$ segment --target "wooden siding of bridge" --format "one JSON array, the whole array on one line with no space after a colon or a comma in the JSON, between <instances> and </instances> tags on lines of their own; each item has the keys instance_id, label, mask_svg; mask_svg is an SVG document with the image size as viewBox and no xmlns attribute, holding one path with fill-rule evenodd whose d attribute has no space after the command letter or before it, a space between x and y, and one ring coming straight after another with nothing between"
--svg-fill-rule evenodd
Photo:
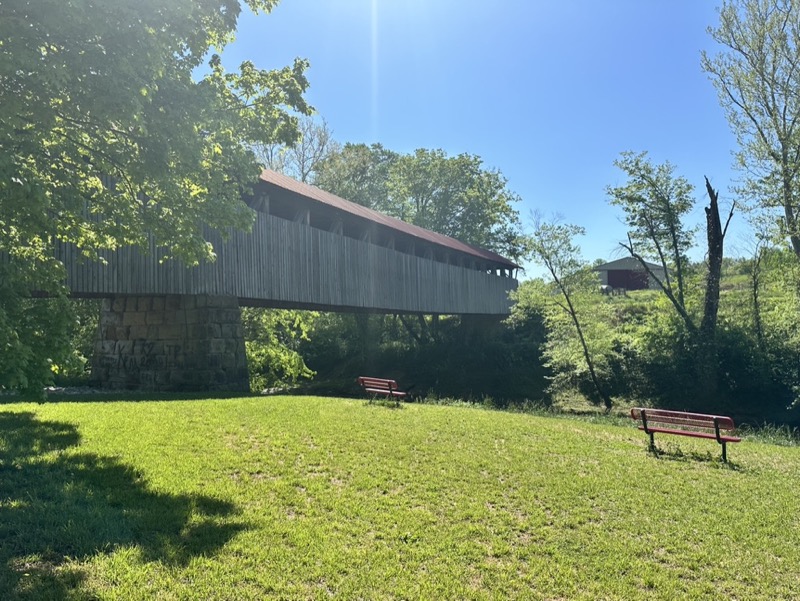
<instances>
[{"instance_id":1,"label":"wooden siding of bridge","mask_svg":"<svg viewBox=\"0 0 800 601\"><path fill-rule=\"evenodd\" d=\"M259 212L251 233L234 232L224 244L218 234L208 233L217 253L217 261L188 268L178 260L159 264L160 252L152 246L147 253L130 247L103 253L107 264L81 259L72 245L60 244L56 254L66 264L68 285L75 296L203 294L237 297L242 305L289 307L338 311L359 310L382 312L506 315L511 308L507 293L518 285L515 279L422 258Z\"/></svg>"}]
</instances>

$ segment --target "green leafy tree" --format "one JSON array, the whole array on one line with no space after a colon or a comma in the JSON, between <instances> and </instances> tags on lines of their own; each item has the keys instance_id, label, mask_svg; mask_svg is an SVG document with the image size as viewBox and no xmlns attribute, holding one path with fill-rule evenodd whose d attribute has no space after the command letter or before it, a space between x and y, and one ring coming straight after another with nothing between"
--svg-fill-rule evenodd
<instances>
[{"instance_id":1,"label":"green leafy tree","mask_svg":"<svg viewBox=\"0 0 800 601\"><path fill-rule=\"evenodd\" d=\"M694 231L686 225L686 218L694 205L693 186L683 177L675 176L675 167L668 162L654 166L644 153L625 152L615 163L629 178L624 186L606 188L611 204L622 208L629 228L627 243L620 243L658 285L672 304L688 331L693 334L700 333L709 341L713 339L717 321L720 293L720 281L724 250L724 238L735 208L733 203L724 226L721 221L718 194L706 177L705 183L710 205L705 208L707 243L707 270L702 319L698 325L688 309L686 287L689 266L688 253L693 245ZM661 274L656 273L645 259L655 260L661 267Z\"/></svg>"},{"instance_id":2,"label":"green leafy tree","mask_svg":"<svg viewBox=\"0 0 800 601\"><path fill-rule=\"evenodd\" d=\"M518 260L524 252L524 238L521 233L521 225L515 204L521 199L507 188L507 181L500 172L485 168L479 156L466 154L450 157L440 150L419 149L412 155L402 155L392 167L389 176L389 213L411 223L505 255Z\"/></svg>"},{"instance_id":3,"label":"green leafy tree","mask_svg":"<svg viewBox=\"0 0 800 601\"><path fill-rule=\"evenodd\" d=\"M723 47L716 55L702 54L702 64L718 91L720 100L740 147L737 164L746 176L740 192L767 210L777 208L782 212L781 233L789 238L795 255L800 259L800 226L797 221L800 204L800 97L797 92L800 87L800 0L725 0L719 10L719 25L709 29L710 36Z\"/></svg>"},{"instance_id":4,"label":"green leafy tree","mask_svg":"<svg viewBox=\"0 0 800 601\"><path fill-rule=\"evenodd\" d=\"M619 362L617 333L613 331L614 317L613 307L609 299L598 295L597 275L583 268L580 275L581 284L573 288L570 298L579 318L581 336L554 282L537 278L523 282L511 295L514 302L508 323L513 326L512 332L516 343L535 346L527 351L533 361L527 368L534 372L542 370L548 382L546 403L550 404L562 393L580 392L593 402L603 402L603 398L599 395L586 359L586 351L589 355L594 375L602 390L609 396L619 393L615 368ZM539 338L525 339L517 325L522 324L536 325L541 323L542 332Z\"/></svg>"},{"instance_id":5,"label":"green leafy tree","mask_svg":"<svg viewBox=\"0 0 800 601\"><path fill-rule=\"evenodd\" d=\"M0 389L7 388L29 391L37 397L43 395L41 385L52 378L52 368L67 357L70 326L70 302L62 292L60 285L52 283L59 272L52 261L42 261L36 270L19 269L0 260ZM32 299L30 293L31 289L46 291L53 295L47 299Z\"/></svg>"},{"instance_id":6,"label":"green leafy tree","mask_svg":"<svg viewBox=\"0 0 800 601\"><path fill-rule=\"evenodd\" d=\"M698 320L697 313L689 304L687 285L690 264L687 255L693 243L693 232L686 224L686 218L694 205L693 188L685 178L674 175L675 168L669 162L654 166L643 152L638 154L626 152L615 164L625 172L629 181L623 186L607 188L611 204L622 207L629 228L628 241L621 244L659 286L682 322L683 331L663 329L666 334L662 340L674 353L673 367L681 364L689 369L697 401L714 405L724 394L720 385L725 370L721 367L720 346L716 340L720 295L721 272L723 263L724 238L734 210L733 205L724 226L721 221L718 194L706 177L706 189L710 204L706 208L707 260L702 317ZM656 261L662 268L661 273L655 273L645 258ZM687 364L679 355L691 358Z\"/></svg>"},{"instance_id":7,"label":"green leafy tree","mask_svg":"<svg viewBox=\"0 0 800 601\"><path fill-rule=\"evenodd\" d=\"M290 145L297 137L297 114L310 112L303 95L307 85L304 59L280 70L264 71L245 61L236 72L226 72L216 51L232 40L240 12L245 5L256 12L268 12L276 3L272 0L216 0L124 1L4 0L0 5L0 260L3 265L1 319L8 329L3 339L16 342L0 345L0 364L18 366L0 382L0 386L39 385L43 366L59 357L27 348L25 367L11 355L22 351L35 338L19 312L32 311L31 292L43 292L63 298L63 269L51 258L54 241L72 242L91 259L102 255L102 249L141 244L151 237L168 252L191 263L214 257L213 249L203 236L203 223L219 229L249 227L253 214L240 197L257 179L260 169L251 149L255 144L280 141ZM61 330L53 323L40 328L54 335ZM45 322L58 322L62 314L56 314Z\"/></svg>"},{"instance_id":8,"label":"green leafy tree","mask_svg":"<svg viewBox=\"0 0 800 601\"><path fill-rule=\"evenodd\" d=\"M100 299L70 299L70 312L73 318L69 332L68 355L63 361L54 365L52 369L54 373L54 383L59 386L86 385L90 383L90 372L91 360L96 346L102 302Z\"/></svg>"},{"instance_id":9,"label":"green leafy tree","mask_svg":"<svg viewBox=\"0 0 800 601\"><path fill-rule=\"evenodd\" d=\"M757 227L750 246L751 258L743 262L746 267L744 274L748 276L749 294L749 306L750 312L748 316L752 321L752 328L759 348L765 349L766 334L762 316L764 309L763 293L765 292L765 281L778 263L776 257L780 256L780 249L773 247L773 241L770 235L770 226L762 220L758 220L753 224ZM787 269L790 273L793 269Z\"/></svg>"},{"instance_id":10,"label":"green leafy tree","mask_svg":"<svg viewBox=\"0 0 800 601\"><path fill-rule=\"evenodd\" d=\"M383 213L393 215L389 203L389 172L400 156L396 153L385 148L380 144L369 145L348 143L336 151L329 154L320 164L314 183L319 187L331 193L350 201Z\"/></svg>"},{"instance_id":11,"label":"green leafy tree","mask_svg":"<svg viewBox=\"0 0 800 601\"><path fill-rule=\"evenodd\" d=\"M309 341L309 335L313 330L319 313L307 311L248 308L242 310L242 319L250 377L251 391L258 392L271 388L282 388L296 384L302 379L312 379L316 373L308 367L298 350L301 343Z\"/></svg>"},{"instance_id":12,"label":"green leafy tree","mask_svg":"<svg viewBox=\"0 0 800 601\"><path fill-rule=\"evenodd\" d=\"M467 154L451 157L440 150L419 149L413 154L397 154L379 145L347 144L338 152L332 153L322 164L315 183L325 190L383 213L465 242L492 250L516 260L522 257L525 247L519 215L515 207L520 198L508 189L506 180L499 171L484 168L481 157Z\"/></svg>"},{"instance_id":13,"label":"green leafy tree","mask_svg":"<svg viewBox=\"0 0 800 601\"><path fill-rule=\"evenodd\" d=\"M750 307L754 342L752 346L762 350L766 357L765 366L767 372L792 390L795 409L800 407L800 331L797 318L800 308L800 290L796 284L800 279L800 268L791 251L783 246L772 246L768 240L762 240L754 247L750 287L751 302Z\"/></svg>"},{"instance_id":14,"label":"green leafy tree","mask_svg":"<svg viewBox=\"0 0 800 601\"><path fill-rule=\"evenodd\" d=\"M545 268L551 279L551 288L545 295L539 294L538 299L544 299L545 313L549 343L547 353L550 358L550 367L557 373L576 365L575 354L562 354L565 348L556 342L571 339L565 332L565 328L574 333L577 340L577 348L587 371L592 388L590 399L601 401L608 410L612 407L612 400L598 373L596 357L604 355L593 350L592 341L603 340L602 336L587 336L587 320L580 308L589 304L580 302L590 291L597 292L599 282L597 274L591 270L580 255L580 249L574 241L576 237L584 234L584 228L575 225L544 221L537 214L534 218L533 230L529 242L533 260ZM537 295L525 296L538 288L524 287L516 297L518 301L533 302ZM601 320L593 320L596 325Z\"/></svg>"},{"instance_id":15,"label":"green leafy tree","mask_svg":"<svg viewBox=\"0 0 800 601\"><path fill-rule=\"evenodd\" d=\"M685 178L674 176L675 167L668 162L660 165L653 165L647 157L647 153L624 152L614 164L628 176L628 182L623 186L606 188L611 204L623 208L628 229L628 243L620 243L642 266L661 288L690 329L695 326L686 308L686 281L689 262L687 254L693 244L693 231L685 226L684 219L694 206L693 187ZM648 267L646 259L654 260L661 266L664 274L661 278Z\"/></svg>"}]
</instances>

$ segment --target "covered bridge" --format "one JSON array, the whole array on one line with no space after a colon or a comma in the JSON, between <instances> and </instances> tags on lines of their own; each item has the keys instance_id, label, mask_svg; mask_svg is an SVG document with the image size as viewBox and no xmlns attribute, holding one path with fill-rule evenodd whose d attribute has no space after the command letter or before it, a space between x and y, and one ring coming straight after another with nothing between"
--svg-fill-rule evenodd
<instances>
[{"instance_id":1,"label":"covered bridge","mask_svg":"<svg viewBox=\"0 0 800 601\"><path fill-rule=\"evenodd\" d=\"M614 289L632 290L657 289L659 285L648 274L638 260L632 257L626 257L621 259L595 266L594 270L600 273L601 285L607 285ZM664 279L664 269L659 265L647 262L648 268L660 279Z\"/></svg>"},{"instance_id":2,"label":"covered bridge","mask_svg":"<svg viewBox=\"0 0 800 601\"><path fill-rule=\"evenodd\" d=\"M55 252L67 268L67 283L74 297L105 297L93 364L93 376L109 387L161 389L195 388L246 389L247 373L239 306L254 306L334 311L502 316L510 314L509 292L516 288L518 264L497 254L392 218L267 169L248 204L257 212L251 232L232 231L226 242L218 232L208 229L206 238L213 243L218 259L189 268L179 261L158 262L163 253L153 245L148 249L127 247L104 253L105 263L85 261L71 244L59 244Z\"/></svg>"}]
</instances>

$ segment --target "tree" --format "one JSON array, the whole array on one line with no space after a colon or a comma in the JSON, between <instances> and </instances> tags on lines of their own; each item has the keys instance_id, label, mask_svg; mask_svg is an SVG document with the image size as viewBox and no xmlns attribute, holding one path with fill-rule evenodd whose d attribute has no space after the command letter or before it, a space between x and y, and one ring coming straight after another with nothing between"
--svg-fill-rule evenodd
<instances>
[{"instance_id":1,"label":"tree","mask_svg":"<svg viewBox=\"0 0 800 601\"><path fill-rule=\"evenodd\" d=\"M311 111L304 99L306 61L297 59L291 67L266 72L245 61L236 72L226 72L217 54L212 54L204 71L200 69L212 49L220 50L232 39L244 4L256 12L269 12L275 0L146 0L133 4L124 0L36 0L11 0L0 3L0 261L2 265L0 323L12 324L3 339L16 342L0 346L0 363L6 364L35 334L13 315L31 310L33 291L63 297L63 269L52 258L52 246L58 240L73 243L89 258L101 257L103 249L155 240L167 253L192 263L213 257L213 249L203 236L203 223L225 232L228 227L248 228L253 213L240 198L257 179L260 170L251 149L256 143L293 142L297 135L297 115ZM0 385L39 385L43 366L56 357L37 352L14 374L6 374Z\"/></svg>"},{"instance_id":2,"label":"tree","mask_svg":"<svg viewBox=\"0 0 800 601\"><path fill-rule=\"evenodd\" d=\"M596 396L608 410L612 408L612 400L600 381L595 364L595 359L586 336L584 324L575 301L577 295L591 288L597 289L597 275L589 270L587 264L580 257L580 248L573 242L576 237L584 234L584 229L575 225L543 221L540 216L535 215L532 234L529 240L533 260L546 268L555 288L555 295L550 295L553 303L569 318L579 341L582 354Z\"/></svg>"},{"instance_id":3,"label":"tree","mask_svg":"<svg viewBox=\"0 0 800 601\"><path fill-rule=\"evenodd\" d=\"M750 307L752 318L752 327L759 348L763 350L766 346L766 335L763 318L764 304L762 295L765 285L765 280L771 270L772 264L777 263L774 256L780 254L780 250L772 246L774 241L770 235L770 225L762 220L754 220L755 234L751 239L749 248L751 255L746 273L748 279L750 298Z\"/></svg>"},{"instance_id":4,"label":"tree","mask_svg":"<svg viewBox=\"0 0 800 601\"><path fill-rule=\"evenodd\" d=\"M42 395L41 384L53 377L52 366L68 354L68 334L71 326L70 303L56 279L61 272L52 260L39 262L38 269L22 269L0 259L0 389L8 388L34 392L37 397ZM30 293L32 289L50 292L51 299L32 299Z\"/></svg>"},{"instance_id":5,"label":"tree","mask_svg":"<svg viewBox=\"0 0 800 601\"><path fill-rule=\"evenodd\" d=\"M686 300L686 279L689 262L687 254L693 244L693 231L685 225L685 218L694 206L693 187L685 178L674 176L675 167L668 162L654 166L644 153L625 152L615 163L630 178L624 186L606 188L611 204L622 208L625 214L625 221L629 228L627 243L620 243L659 286L669 300L691 334L702 333L707 340L712 340L715 333L719 303L720 281L724 249L724 237L735 208L734 202L723 228L719 212L718 194L706 177L705 183L710 205L706 207L707 259L708 263L702 319L698 325L688 309ZM662 268L663 278L655 273L648 264L647 258L657 261Z\"/></svg>"},{"instance_id":6,"label":"tree","mask_svg":"<svg viewBox=\"0 0 800 601\"><path fill-rule=\"evenodd\" d=\"M331 193L358 204L391 215L389 204L389 174L400 155L385 148L380 144L371 145L346 143L343 147L329 154L320 165L314 182L317 186Z\"/></svg>"},{"instance_id":7,"label":"tree","mask_svg":"<svg viewBox=\"0 0 800 601\"><path fill-rule=\"evenodd\" d=\"M520 259L524 251L524 242L518 213L514 205L520 198L508 189L506 180L499 171L484 168L481 157L467 154L449 158L442 150L417 149L414 154L400 155L375 144L371 146L346 144L340 152L332 154L322 163L316 183L321 188L355 202L416 225L499 253L514 259Z\"/></svg>"},{"instance_id":8,"label":"tree","mask_svg":"<svg viewBox=\"0 0 800 601\"><path fill-rule=\"evenodd\" d=\"M289 146L278 143L256 145L256 153L260 161L271 169L287 175L305 183L316 184L317 174L321 164L331 154L339 151L339 145L333 138L332 132L324 118L318 121L309 115L299 120L299 138L296 142Z\"/></svg>"},{"instance_id":9,"label":"tree","mask_svg":"<svg viewBox=\"0 0 800 601\"><path fill-rule=\"evenodd\" d=\"M707 194L709 198L709 206L703 208L706 216L707 250L707 269L703 314L700 326L701 333L708 339L713 340L715 335L719 309L721 278L724 254L724 240L729 223L733 216L737 204L732 203L724 228L721 221L719 210L719 192L712 187L709 179L705 176L705 183Z\"/></svg>"},{"instance_id":10,"label":"tree","mask_svg":"<svg viewBox=\"0 0 800 601\"><path fill-rule=\"evenodd\" d=\"M269 388L293 386L301 379L311 379L315 375L314 371L308 368L298 350L301 343L309 340L309 336L319 315L316 311L274 310L255 308L250 308L242 310L242 318L249 369L251 390L257 393Z\"/></svg>"},{"instance_id":11,"label":"tree","mask_svg":"<svg viewBox=\"0 0 800 601\"><path fill-rule=\"evenodd\" d=\"M681 319L688 335L686 349L693 358L694 380L699 391L698 398L717 399L720 369L716 333L720 294L720 284L725 234L734 210L733 205L723 228L720 218L718 195L706 177L705 183L710 205L705 208L707 241L707 268L702 318L698 324L688 305L686 296L687 254L693 243L693 232L685 224L685 218L694 205L693 186L684 178L673 175L675 168L669 162L654 166L647 158L646 153L625 153L615 163L629 177L627 185L607 188L611 204L622 207L629 230L627 243L620 243L659 286ZM649 265L646 258L658 261L664 275L660 277Z\"/></svg>"},{"instance_id":12,"label":"tree","mask_svg":"<svg viewBox=\"0 0 800 601\"><path fill-rule=\"evenodd\" d=\"M710 36L724 48L716 56L702 55L702 64L718 91L721 103L739 143L738 166L746 174L741 192L766 208L782 209L782 234L788 236L795 255L800 259L800 225L797 218L800 204L800 97L797 92L800 87L800 0L725 0L719 10L720 21L718 27L709 29Z\"/></svg>"},{"instance_id":13,"label":"tree","mask_svg":"<svg viewBox=\"0 0 800 601\"><path fill-rule=\"evenodd\" d=\"M624 152L614 164L626 173L629 179L627 185L607 188L611 204L622 208L625 214L625 221L629 228L627 243L620 243L641 265L658 284L690 329L694 324L686 309L686 273L689 263L687 254L693 243L693 232L683 224L683 219L693 207L694 201L692 197L693 186L682 177L673 177L675 167L668 162L657 166L652 165L645 153ZM648 266L646 258L654 259L662 268L663 278L656 275Z\"/></svg>"},{"instance_id":14,"label":"tree","mask_svg":"<svg viewBox=\"0 0 800 601\"><path fill-rule=\"evenodd\" d=\"M507 180L499 171L484 168L482 159L475 155L463 154L450 158L441 150L418 149L413 155L402 155L391 168L389 182L389 208L390 214L420 226L481 247L489 249L517 260L523 255L524 245L518 213L513 205L521 199L507 188Z\"/></svg>"}]
</instances>

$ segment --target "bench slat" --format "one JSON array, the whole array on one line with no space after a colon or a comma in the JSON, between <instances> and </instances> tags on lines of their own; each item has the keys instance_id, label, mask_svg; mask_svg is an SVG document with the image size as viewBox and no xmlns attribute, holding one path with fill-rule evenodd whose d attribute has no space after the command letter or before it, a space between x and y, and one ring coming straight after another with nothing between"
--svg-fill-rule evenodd
<instances>
[{"instance_id":1,"label":"bench slat","mask_svg":"<svg viewBox=\"0 0 800 601\"><path fill-rule=\"evenodd\" d=\"M648 421L668 423L672 423L689 425L704 426L706 427L714 424L714 420L713 416L706 419L702 419L694 417L670 417L647 414L646 415ZM722 420L718 420L718 423L722 424Z\"/></svg>"},{"instance_id":2,"label":"bench slat","mask_svg":"<svg viewBox=\"0 0 800 601\"><path fill-rule=\"evenodd\" d=\"M691 428L702 428L714 430L715 428L714 420L707 421L691 420L667 419L652 417L648 414L646 416L648 424L654 423L667 424ZM720 429L729 430L733 429L732 424L725 423L718 421L717 424Z\"/></svg>"},{"instance_id":3,"label":"bench slat","mask_svg":"<svg viewBox=\"0 0 800 601\"><path fill-rule=\"evenodd\" d=\"M392 387L396 386L396 382L393 380L381 380L375 379L359 378L360 382L362 385L383 387L387 388L391 385Z\"/></svg>"},{"instance_id":4,"label":"bench slat","mask_svg":"<svg viewBox=\"0 0 800 601\"><path fill-rule=\"evenodd\" d=\"M716 440L717 438L714 433L696 432L681 430L677 430L665 428L652 428L648 426L647 432L651 432L672 434ZM727 442L740 442L741 438L734 437L725 435L725 436L720 435L720 440ZM638 426L639 430L645 431L644 426Z\"/></svg>"},{"instance_id":5,"label":"bench slat","mask_svg":"<svg viewBox=\"0 0 800 601\"><path fill-rule=\"evenodd\" d=\"M406 396L407 393L400 391L381 388L364 388L365 392L375 393L380 394L390 394L393 396Z\"/></svg>"}]
</instances>

